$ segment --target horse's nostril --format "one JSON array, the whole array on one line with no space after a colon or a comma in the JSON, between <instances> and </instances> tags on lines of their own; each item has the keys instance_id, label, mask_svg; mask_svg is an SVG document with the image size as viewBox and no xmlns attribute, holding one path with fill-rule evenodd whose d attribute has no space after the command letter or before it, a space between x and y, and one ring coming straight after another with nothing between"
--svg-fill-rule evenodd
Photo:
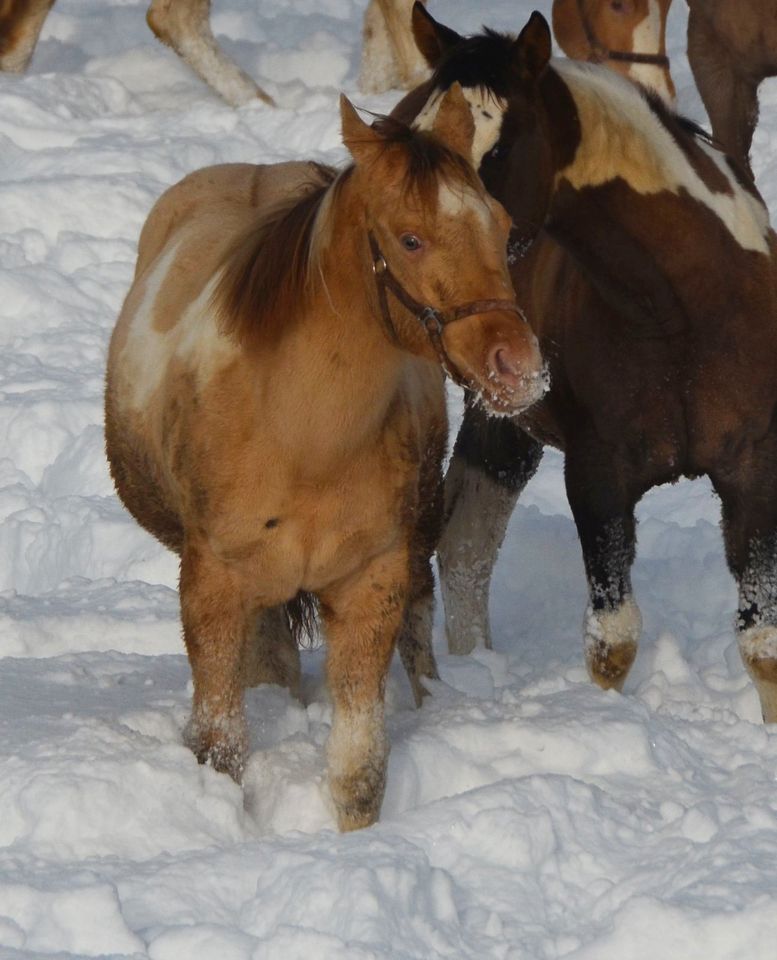
<instances>
[{"instance_id":1,"label":"horse's nostril","mask_svg":"<svg viewBox=\"0 0 777 960\"><path fill-rule=\"evenodd\" d=\"M505 343L491 349L488 360L489 371L498 379L512 386L517 386L524 375L517 355Z\"/></svg>"}]
</instances>

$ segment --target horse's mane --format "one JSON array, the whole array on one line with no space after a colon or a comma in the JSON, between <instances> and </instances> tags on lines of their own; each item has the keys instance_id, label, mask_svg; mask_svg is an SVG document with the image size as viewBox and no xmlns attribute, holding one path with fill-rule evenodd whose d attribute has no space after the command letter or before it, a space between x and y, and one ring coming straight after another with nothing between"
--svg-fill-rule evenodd
<instances>
[{"instance_id":1,"label":"horse's mane","mask_svg":"<svg viewBox=\"0 0 777 960\"><path fill-rule=\"evenodd\" d=\"M244 345L259 338L263 342L276 342L301 313L300 307L310 292L339 192L351 177L354 167L350 166L339 172L328 166L314 164L314 174L304 193L283 201L240 234L227 250L221 265L221 274L211 300L221 330ZM456 178L474 186L478 183L477 174L466 160L428 133L416 130L393 118L378 116L372 126L381 135L383 151L401 146L405 169L404 192L425 194L442 178Z\"/></svg>"},{"instance_id":2,"label":"horse's mane","mask_svg":"<svg viewBox=\"0 0 777 960\"><path fill-rule=\"evenodd\" d=\"M265 337L271 340L278 338L289 318L295 315L294 307L307 282L311 244L315 225L325 197L338 181L337 171L322 164L314 164L314 177L308 183L302 196L295 195L279 204L238 236L223 258L222 271L212 297L212 302L221 329L244 344L254 331L261 329ZM339 179L343 178L350 172L345 170Z\"/></svg>"},{"instance_id":3,"label":"horse's mane","mask_svg":"<svg viewBox=\"0 0 777 960\"><path fill-rule=\"evenodd\" d=\"M433 88L448 89L456 80L464 87L475 87L500 99L507 99L511 91L513 47L516 39L514 35L503 33L484 27L483 33L464 38L455 47L452 56L443 58L430 81Z\"/></svg>"}]
</instances>

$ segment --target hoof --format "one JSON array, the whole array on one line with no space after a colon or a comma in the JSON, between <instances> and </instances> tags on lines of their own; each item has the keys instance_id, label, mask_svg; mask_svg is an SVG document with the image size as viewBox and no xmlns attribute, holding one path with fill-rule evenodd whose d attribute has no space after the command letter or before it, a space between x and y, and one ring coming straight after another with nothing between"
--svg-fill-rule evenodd
<instances>
[{"instance_id":1,"label":"hoof","mask_svg":"<svg viewBox=\"0 0 777 960\"><path fill-rule=\"evenodd\" d=\"M633 599L629 598L616 610L595 611L590 608L586 611L585 626L585 654L588 671L593 682L603 689L622 690L625 680L636 657L641 629L641 614Z\"/></svg>"},{"instance_id":2,"label":"hoof","mask_svg":"<svg viewBox=\"0 0 777 960\"><path fill-rule=\"evenodd\" d=\"M777 628L770 626L752 627L741 632L739 636L740 653L745 666L754 683L760 699L763 720L767 723L777 723Z\"/></svg>"}]
</instances>

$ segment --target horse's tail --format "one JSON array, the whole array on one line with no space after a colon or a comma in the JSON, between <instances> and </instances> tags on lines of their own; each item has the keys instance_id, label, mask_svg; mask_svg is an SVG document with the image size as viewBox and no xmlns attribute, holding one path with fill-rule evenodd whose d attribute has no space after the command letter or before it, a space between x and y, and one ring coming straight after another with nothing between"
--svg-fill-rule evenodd
<instances>
[{"instance_id":1,"label":"horse's tail","mask_svg":"<svg viewBox=\"0 0 777 960\"><path fill-rule=\"evenodd\" d=\"M286 615L293 638L298 647L306 647L311 645L316 637L318 630L318 602L312 593L301 591L293 599L284 605Z\"/></svg>"}]
</instances>

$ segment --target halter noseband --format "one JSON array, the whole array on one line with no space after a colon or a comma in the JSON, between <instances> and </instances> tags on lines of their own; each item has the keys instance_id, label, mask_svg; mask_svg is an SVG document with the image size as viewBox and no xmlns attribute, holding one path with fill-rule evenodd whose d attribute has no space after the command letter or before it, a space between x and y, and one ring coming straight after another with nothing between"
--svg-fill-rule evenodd
<instances>
[{"instance_id":1,"label":"halter noseband","mask_svg":"<svg viewBox=\"0 0 777 960\"><path fill-rule=\"evenodd\" d=\"M600 42L586 14L583 4L583 0L577 0L577 8L588 43L593 55L594 62L601 63L608 60L613 61L659 66L669 69L670 63L668 56L658 53L654 54L611 50Z\"/></svg>"},{"instance_id":2,"label":"halter noseband","mask_svg":"<svg viewBox=\"0 0 777 960\"><path fill-rule=\"evenodd\" d=\"M473 384L462 374L451 360L442 341L443 330L449 324L476 314L498 311L509 311L517 314L526 323L525 317L515 301L500 299L488 299L472 301L455 307L446 312L415 300L392 273L373 233L369 230L368 237L372 258L372 267L375 278L382 319L390 340L397 345L399 341L388 307L388 291L412 314L426 332L442 367L452 380L461 386L473 388Z\"/></svg>"}]
</instances>

